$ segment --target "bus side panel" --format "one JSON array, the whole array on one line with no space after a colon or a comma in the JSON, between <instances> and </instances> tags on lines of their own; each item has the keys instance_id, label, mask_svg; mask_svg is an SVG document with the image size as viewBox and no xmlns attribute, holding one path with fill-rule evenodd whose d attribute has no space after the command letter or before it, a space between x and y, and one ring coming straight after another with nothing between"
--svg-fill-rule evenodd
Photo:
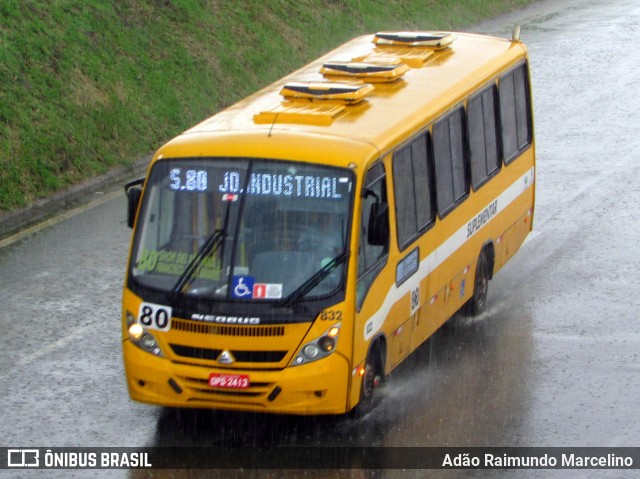
<instances>
[{"instance_id":1,"label":"bus side panel","mask_svg":"<svg viewBox=\"0 0 640 479\"><path fill-rule=\"evenodd\" d=\"M525 240L527 236L531 231L532 214L528 212L521 217L502 234L496 243L496 255L495 260L494 273L500 269L513 257Z\"/></svg>"},{"instance_id":2,"label":"bus side panel","mask_svg":"<svg viewBox=\"0 0 640 479\"><path fill-rule=\"evenodd\" d=\"M406 321L392 332L390 343L389 352L391 367L392 369L401 362L411 351L411 342L413 331L414 321L413 317Z\"/></svg>"},{"instance_id":3,"label":"bus side panel","mask_svg":"<svg viewBox=\"0 0 640 479\"><path fill-rule=\"evenodd\" d=\"M514 202L509 207L502 226L503 228L494 240L495 252L494 274L498 271L513 257L525 240L532 229L535 189L532 185ZM520 170L527 168L532 168L534 163L532 153L526 152L517 161L520 165Z\"/></svg>"},{"instance_id":4,"label":"bus side panel","mask_svg":"<svg viewBox=\"0 0 640 479\"><path fill-rule=\"evenodd\" d=\"M460 309L473 295L475 272L479 255L485 245L492 244L495 249L494 273L498 271L518 250L532 228L534 187L527 187L521 194L503 209L430 273L422 282L423 286L430 285L431 289L424 287L426 297L421 299L421 308L413 319L413 335L411 349L413 351L434 333L437 329ZM506 189L530 170L533 165L533 154L531 149L501 171L497 176L443 220L438 220L434 228L417 241L418 246L429 255L428 247L435 248L447 241L450 236L470 218L474 217L484 206L490 204Z\"/></svg>"},{"instance_id":5,"label":"bus side panel","mask_svg":"<svg viewBox=\"0 0 640 479\"><path fill-rule=\"evenodd\" d=\"M425 303L416 314L415 321L415 326L411 350L413 351L431 336L446 320L444 316L445 288L443 288L426 298Z\"/></svg>"}]
</instances>

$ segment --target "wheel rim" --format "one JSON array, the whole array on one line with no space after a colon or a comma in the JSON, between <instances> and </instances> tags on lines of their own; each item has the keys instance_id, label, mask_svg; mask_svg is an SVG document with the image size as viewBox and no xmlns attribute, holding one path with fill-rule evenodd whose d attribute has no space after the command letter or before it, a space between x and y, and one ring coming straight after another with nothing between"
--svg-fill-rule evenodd
<instances>
[{"instance_id":1,"label":"wheel rim","mask_svg":"<svg viewBox=\"0 0 640 479\"><path fill-rule=\"evenodd\" d=\"M374 387L375 387L374 381L375 377L375 373L373 365L368 362L365 365L365 373L363 377L363 382L362 386L363 390L363 398L368 398L372 396Z\"/></svg>"},{"instance_id":2,"label":"wheel rim","mask_svg":"<svg viewBox=\"0 0 640 479\"><path fill-rule=\"evenodd\" d=\"M489 280L488 275L486 269L486 262L482 254L479 259L476 273L475 284L475 291L474 298L477 308L483 307L486 300Z\"/></svg>"}]
</instances>

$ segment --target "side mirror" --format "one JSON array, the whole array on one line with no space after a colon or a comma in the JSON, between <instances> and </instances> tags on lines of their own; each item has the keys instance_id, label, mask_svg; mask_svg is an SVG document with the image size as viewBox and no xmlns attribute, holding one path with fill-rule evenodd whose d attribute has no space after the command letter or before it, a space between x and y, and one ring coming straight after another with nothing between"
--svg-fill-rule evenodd
<instances>
[{"instance_id":1,"label":"side mirror","mask_svg":"<svg viewBox=\"0 0 640 479\"><path fill-rule=\"evenodd\" d=\"M142 192L142 185L144 181L144 178L140 178L127 183L124 187L127 197L128 202L127 215L127 225L131 228L133 228Z\"/></svg>"},{"instance_id":2,"label":"side mirror","mask_svg":"<svg viewBox=\"0 0 640 479\"><path fill-rule=\"evenodd\" d=\"M388 203L376 202L371 205L368 223L367 240L370 245L379 246L387 246L389 234Z\"/></svg>"}]
</instances>

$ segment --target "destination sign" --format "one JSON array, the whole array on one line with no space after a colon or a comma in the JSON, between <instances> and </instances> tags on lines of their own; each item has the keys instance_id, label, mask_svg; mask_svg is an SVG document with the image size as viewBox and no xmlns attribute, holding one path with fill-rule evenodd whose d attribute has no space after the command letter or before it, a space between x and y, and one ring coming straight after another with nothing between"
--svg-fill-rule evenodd
<instances>
[{"instance_id":1,"label":"destination sign","mask_svg":"<svg viewBox=\"0 0 640 479\"><path fill-rule=\"evenodd\" d=\"M347 194L350 187L350 181L349 177L281 174L265 173L251 173L246 192L251 195L282 196L286 197L332 199L343 199L343 194ZM223 176L223 181L218 187L218 191L222 193L244 193L240 172L226 172Z\"/></svg>"}]
</instances>

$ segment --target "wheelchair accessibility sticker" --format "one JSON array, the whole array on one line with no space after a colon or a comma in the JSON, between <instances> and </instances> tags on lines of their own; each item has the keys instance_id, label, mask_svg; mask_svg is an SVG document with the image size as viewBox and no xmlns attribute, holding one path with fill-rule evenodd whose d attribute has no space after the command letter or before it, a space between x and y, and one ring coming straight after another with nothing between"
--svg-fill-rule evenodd
<instances>
[{"instance_id":1,"label":"wheelchair accessibility sticker","mask_svg":"<svg viewBox=\"0 0 640 479\"><path fill-rule=\"evenodd\" d=\"M282 298L283 284L256 283L254 278L251 276L234 276L232 280L232 286L231 297L239 299L278 299Z\"/></svg>"},{"instance_id":2,"label":"wheelchair accessibility sticker","mask_svg":"<svg viewBox=\"0 0 640 479\"><path fill-rule=\"evenodd\" d=\"M249 276L233 276L232 283L232 291L231 293L232 297L242 299L248 299L252 298L253 294L253 289L255 281L253 277Z\"/></svg>"}]
</instances>

